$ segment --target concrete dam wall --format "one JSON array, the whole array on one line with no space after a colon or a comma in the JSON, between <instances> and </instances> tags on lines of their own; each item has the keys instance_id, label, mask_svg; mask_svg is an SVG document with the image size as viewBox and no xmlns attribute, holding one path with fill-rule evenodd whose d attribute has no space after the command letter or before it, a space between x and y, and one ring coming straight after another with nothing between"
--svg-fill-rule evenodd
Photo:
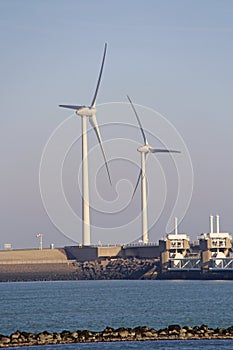
<instances>
[{"instance_id":1,"label":"concrete dam wall","mask_svg":"<svg viewBox=\"0 0 233 350\"><path fill-rule=\"evenodd\" d=\"M20 250L0 251L0 281L20 281L43 280L69 280L75 279L75 274L76 270L71 261L68 260L64 249L46 249L42 250L30 249L28 250Z\"/></svg>"}]
</instances>

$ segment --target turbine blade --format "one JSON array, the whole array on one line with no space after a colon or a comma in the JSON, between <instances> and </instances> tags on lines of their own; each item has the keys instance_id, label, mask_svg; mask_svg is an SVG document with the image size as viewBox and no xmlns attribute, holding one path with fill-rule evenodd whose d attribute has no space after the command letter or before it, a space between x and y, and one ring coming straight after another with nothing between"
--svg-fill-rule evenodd
<instances>
[{"instance_id":1,"label":"turbine blade","mask_svg":"<svg viewBox=\"0 0 233 350\"><path fill-rule=\"evenodd\" d=\"M104 50L104 51L101 67L99 74L99 75L96 88L93 98L91 105L91 107L94 107L96 103L97 94L99 89L101 79L104 65L106 53L107 47L107 43L105 43Z\"/></svg>"},{"instance_id":2,"label":"turbine blade","mask_svg":"<svg viewBox=\"0 0 233 350\"><path fill-rule=\"evenodd\" d=\"M160 149L152 149L151 147L150 152L153 153L182 153L179 151L174 150Z\"/></svg>"},{"instance_id":3,"label":"turbine blade","mask_svg":"<svg viewBox=\"0 0 233 350\"><path fill-rule=\"evenodd\" d=\"M59 105L59 107L70 109L77 110L81 108L82 107L84 106L70 105Z\"/></svg>"},{"instance_id":4,"label":"turbine blade","mask_svg":"<svg viewBox=\"0 0 233 350\"><path fill-rule=\"evenodd\" d=\"M138 115L134 106L129 96L127 94L127 97L135 114L139 125L141 130L145 146L147 144L148 144L143 128Z\"/></svg>"},{"instance_id":5,"label":"turbine blade","mask_svg":"<svg viewBox=\"0 0 233 350\"><path fill-rule=\"evenodd\" d=\"M103 156L105 163L106 168L110 183L112 185L111 177L110 176L110 172L109 170L107 161L103 146L102 140L99 129L97 122L96 117L94 114L92 117L89 117L90 124L91 124L95 132L100 145Z\"/></svg>"},{"instance_id":6,"label":"turbine blade","mask_svg":"<svg viewBox=\"0 0 233 350\"><path fill-rule=\"evenodd\" d=\"M135 194L140 181L140 179L142 175L142 168L139 173L139 174L136 185L134 189L133 195L132 196L132 200Z\"/></svg>"}]
</instances>

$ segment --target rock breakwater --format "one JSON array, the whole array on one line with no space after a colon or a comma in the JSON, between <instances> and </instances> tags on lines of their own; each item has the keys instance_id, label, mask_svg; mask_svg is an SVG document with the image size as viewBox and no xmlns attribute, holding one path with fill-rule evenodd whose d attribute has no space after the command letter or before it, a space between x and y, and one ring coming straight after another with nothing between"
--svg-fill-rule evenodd
<instances>
[{"instance_id":1,"label":"rock breakwater","mask_svg":"<svg viewBox=\"0 0 233 350\"><path fill-rule=\"evenodd\" d=\"M101 342L135 341L180 340L221 339L233 339L233 326L226 328L218 328L214 329L204 325L191 327L190 326L170 325L166 328L160 329L158 330L144 326L140 326L133 328L123 328L114 329L110 327L106 327L103 331L97 332L86 330L78 330L72 332L65 330L60 333L50 333L46 331L39 333L32 333L17 331L9 336L4 335L0 335L0 348L4 348L22 346L45 345L57 344L78 343Z\"/></svg>"},{"instance_id":2,"label":"rock breakwater","mask_svg":"<svg viewBox=\"0 0 233 350\"><path fill-rule=\"evenodd\" d=\"M74 266L76 269L76 278L82 280L98 280L121 279L141 279L146 278L151 279L155 279L157 275L156 272L158 261L157 259L149 259L127 258L126 259L120 258L116 258L114 259L108 259L100 261L96 260L97 261L75 262ZM151 270L151 274L149 273Z\"/></svg>"}]
</instances>

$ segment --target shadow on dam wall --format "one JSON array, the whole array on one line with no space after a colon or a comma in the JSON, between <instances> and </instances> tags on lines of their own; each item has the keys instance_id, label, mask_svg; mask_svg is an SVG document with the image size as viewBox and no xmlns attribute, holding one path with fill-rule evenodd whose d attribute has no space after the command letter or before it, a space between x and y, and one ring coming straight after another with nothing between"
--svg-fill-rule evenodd
<instances>
[{"instance_id":1,"label":"shadow on dam wall","mask_svg":"<svg viewBox=\"0 0 233 350\"><path fill-rule=\"evenodd\" d=\"M159 246L154 244L149 245L145 246L136 245L127 245L119 246L121 245L111 246L67 246L64 248L68 259L74 259L81 262L88 261L94 261L98 259L109 258L128 258L149 259L159 259L160 253Z\"/></svg>"}]
</instances>

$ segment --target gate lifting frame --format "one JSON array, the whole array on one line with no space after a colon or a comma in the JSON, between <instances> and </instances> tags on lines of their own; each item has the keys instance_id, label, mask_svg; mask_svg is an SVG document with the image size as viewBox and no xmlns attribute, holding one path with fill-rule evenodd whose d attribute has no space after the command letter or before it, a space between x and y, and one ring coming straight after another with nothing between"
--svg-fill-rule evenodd
<instances>
[{"instance_id":1,"label":"gate lifting frame","mask_svg":"<svg viewBox=\"0 0 233 350\"><path fill-rule=\"evenodd\" d=\"M210 261L210 269L213 270L221 270L219 269L228 270L233 270L233 258L212 258Z\"/></svg>"},{"instance_id":2,"label":"gate lifting frame","mask_svg":"<svg viewBox=\"0 0 233 350\"><path fill-rule=\"evenodd\" d=\"M169 261L169 270L179 270L177 269L186 270L200 270L201 268L201 259L199 258L181 258L183 259L177 258L170 258Z\"/></svg>"}]
</instances>

